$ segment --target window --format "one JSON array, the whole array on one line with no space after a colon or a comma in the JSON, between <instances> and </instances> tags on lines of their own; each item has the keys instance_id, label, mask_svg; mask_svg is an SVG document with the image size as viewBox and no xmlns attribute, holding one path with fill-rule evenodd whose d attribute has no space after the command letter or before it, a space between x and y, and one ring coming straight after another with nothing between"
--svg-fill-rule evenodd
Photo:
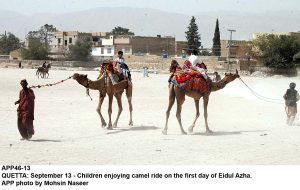
<instances>
[{"instance_id":1,"label":"window","mask_svg":"<svg viewBox=\"0 0 300 190\"><path fill-rule=\"evenodd\" d=\"M101 54L104 54L104 48L101 48Z\"/></svg>"},{"instance_id":2,"label":"window","mask_svg":"<svg viewBox=\"0 0 300 190\"><path fill-rule=\"evenodd\" d=\"M67 46L67 40L65 40L65 46Z\"/></svg>"},{"instance_id":3,"label":"window","mask_svg":"<svg viewBox=\"0 0 300 190\"><path fill-rule=\"evenodd\" d=\"M72 38L69 38L69 43L72 44Z\"/></svg>"},{"instance_id":4,"label":"window","mask_svg":"<svg viewBox=\"0 0 300 190\"><path fill-rule=\"evenodd\" d=\"M108 48L107 51L108 54L111 54L111 48Z\"/></svg>"},{"instance_id":5,"label":"window","mask_svg":"<svg viewBox=\"0 0 300 190\"><path fill-rule=\"evenodd\" d=\"M62 43L61 42L61 38L58 38L58 44Z\"/></svg>"}]
</instances>

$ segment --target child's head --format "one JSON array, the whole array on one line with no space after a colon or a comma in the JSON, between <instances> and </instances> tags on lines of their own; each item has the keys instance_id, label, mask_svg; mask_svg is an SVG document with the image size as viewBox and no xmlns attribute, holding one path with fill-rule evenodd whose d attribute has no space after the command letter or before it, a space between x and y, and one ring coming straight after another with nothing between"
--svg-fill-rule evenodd
<instances>
[{"instance_id":1,"label":"child's head","mask_svg":"<svg viewBox=\"0 0 300 190\"><path fill-rule=\"evenodd\" d=\"M292 83L289 84L291 85L289 85L291 89L295 89L296 85L293 81Z\"/></svg>"},{"instance_id":2,"label":"child's head","mask_svg":"<svg viewBox=\"0 0 300 190\"><path fill-rule=\"evenodd\" d=\"M123 51L118 51L118 56L120 59L123 55Z\"/></svg>"}]
</instances>

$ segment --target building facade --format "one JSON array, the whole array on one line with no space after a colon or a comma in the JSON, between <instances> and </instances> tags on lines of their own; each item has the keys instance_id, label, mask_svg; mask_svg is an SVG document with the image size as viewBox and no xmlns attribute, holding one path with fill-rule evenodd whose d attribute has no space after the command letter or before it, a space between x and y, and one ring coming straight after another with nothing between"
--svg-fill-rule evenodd
<instances>
[{"instance_id":1,"label":"building facade","mask_svg":"<svg viewBox=\"0 0 300 190\"><path fill-rule=\"evenodd\" d=\"M160 55L158 56L165 54L171 55L175 55L175 37L168 36L162 37L158 34L157 37L133 36L131 44L132 44L132 54L139 55Z\"/></svg>"},{"instance_id":2,"label":"building facade","mask_svg":"<svg viewBox=\"0 0 300 190\"><path fill-rule=\"evenodd\" d=\"M132 55L132 40L133 36L127 35L122 36L118 35L119 36L115 36L114 41L115 53L119 52L117 51L122 51L124 55Z\"/></svg>"},{"instance_id":3,"label":"building facade","mask_svg":"<svg viewBox=\"0 0 300 190\"><path fill-rule=\"evenodd\" d=\"M251 43L250 41L240 40L221 40L221 57L226 58L244 59L245 58L248 56L249 56L247 52L249 49L249 45L250 47Z\"/></svg>"},{"instance_id":4,"label":"building facade","mask_svg":"<svg viewBox=\"0 0 300 190\"><path fill-rule=\"evenodd\" d=\"M70 44L71 45L75 45L76 41L80 39L82 39L86 37L91 37L91 33L86 33L75 31L58 31L60 32L55 32L53 33L53 37L50 44L50 53L52 58L56 58L57 59L61 58L65 58L65 55L69 49Z\"/></svg>"}]
</instances>

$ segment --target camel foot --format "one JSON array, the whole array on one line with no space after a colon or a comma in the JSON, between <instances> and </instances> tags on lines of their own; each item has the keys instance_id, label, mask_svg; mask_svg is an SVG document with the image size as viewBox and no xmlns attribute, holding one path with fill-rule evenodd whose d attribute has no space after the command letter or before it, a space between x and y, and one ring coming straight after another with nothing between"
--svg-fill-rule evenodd
<instances>
[{"instance_id":1,"label":"camel foot","mask_svg":"<svg viewBox=\"0 0 300 190\"><path fill-rule=\"evenodd\" d=\"M117 123L114 123L113 126L113 128L117 128Z\"/></svg>"},{"instance_id":2,"label":"camel foot","mask_svg":"<svg viewBox=\"0 0 300 190\"><path fill-rule=\"evenodd\" d=\"M163 135L167 135L167 130L163 130L162 133Z\"/></svg>"},{"instance_id":3,"label":"camel foot","mask_svg":"<svg viewBox=\"0 0 300 190\"><path fill-rule=\"evenodd\" d=\"M180 132L184 135L187 135L187 132L183 131Z\"/></svg>"},{"instance_id":4,"label":"camel foot","mask_svg":"<svg viewBox=\"0 0 300 190\"><path fill-rule=\"evenodd\" d=\"M102 128L106 127L107 125L104 121L102 124Z\"/></svg>"},{"instance_id":5,"label":"camel foot","mask_svg":"<svg viewBox=\"0 0 300 190\"><path fill-rule=\"evenodd\" d=\"M129 123L129 126L133 126L133 122L131 120Z\"/></svg>"},{"instance_id":6,"label":"camel foot","mask_svg":"<svg viewBox=\"0 0 300 190\"><path fill-rule=\"evenodd\" d=\"M190 126L188 129L189 134L190 133L193 133L193 130L194 126Z\"/></svg>"},{"instance_id":7,"label":"camel foot","mask_svg":"<svg viewBox=\"0 0 300 190\"><path fill-rule=\"evenodd\" d=\"M112 130L113 128L112 124L110 123L107 128L108 130Z\"/></svg>"},{"instance_id":8,"label":"camel foot","mask_svg":"<svg viewBox=\"0 0 300 190\"><path fill-rule=\"evenodd\" d=\"M213 133L213 131L209 129L206 129L206 133Z\"/></svg>"}]
</instances>

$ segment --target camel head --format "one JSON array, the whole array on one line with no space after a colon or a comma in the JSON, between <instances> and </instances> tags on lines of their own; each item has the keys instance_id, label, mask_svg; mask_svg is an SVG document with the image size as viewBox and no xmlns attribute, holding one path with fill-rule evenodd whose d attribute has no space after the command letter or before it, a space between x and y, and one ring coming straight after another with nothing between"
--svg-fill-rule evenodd
<instances>
[{"instance_id":1,"label":"camel head","mask_svg":"<svg viewBox=\"0 0 300 190\"><path fill-rule=\"evenodd\" d=\"M236 68L236 73L232 74L232 73L227 74L229 73L225 73L225 75L224 79L227 83L231 82L237 78L239 78L240 77Z\"/></svg>"},{"instance_id":2,"label":"camel head","mask_svg":"<svg viewBox=\"0 0 300 190\"><path fill-rule=\"evenodd\" d=\"M86 87L87 85L88 87L88 80L87 75L85 75L76 73L73 75L73 79L75 80L80 84Z\"/></svg>"}]
</instances>

